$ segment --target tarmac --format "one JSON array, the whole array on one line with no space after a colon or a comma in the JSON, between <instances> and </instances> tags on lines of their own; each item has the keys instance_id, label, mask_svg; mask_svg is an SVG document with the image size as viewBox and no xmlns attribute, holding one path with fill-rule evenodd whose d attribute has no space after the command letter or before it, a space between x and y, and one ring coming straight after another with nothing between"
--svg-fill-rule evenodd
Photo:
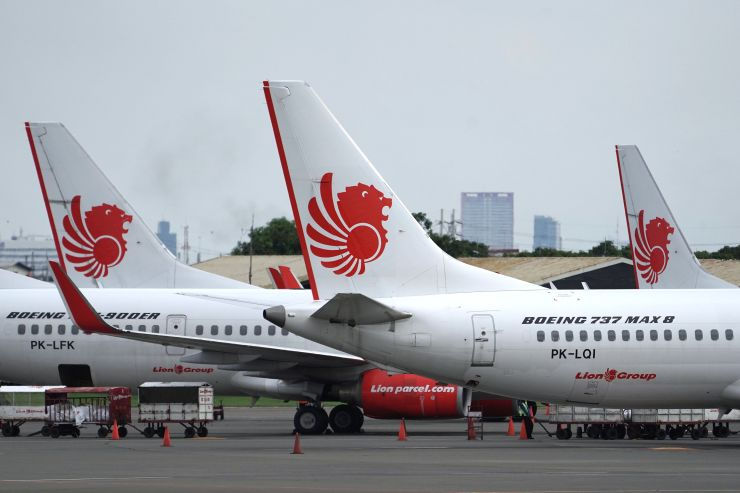
<instances>
[{"instance_id":1,"label":"tarmac","mask_svg":"<svg viewBox=\"0 0 740 493\"><path fill-rule=\"evenodd\" d=\"M26 424L19 438L0 437L0 491L143 491L212 492L228 491L331 492L581 492L647 492L740 491L740 436L719 439L629 440L572 439L567 441L549 437L538 425L532 441L506 436L506 423L485 423L483 440L468 441L465 421L407 421L408 441L397 441L399 421L366 419L365 433L354 435L301 436L303 455L293 455L292 408L226 408L226 420L210 424L208 438L183 438L182 429L172 428L172 446L166 449L159 438L147 439L132 430L127 438L118 441L96 438L96 427L84 428L81 438L26 436L38 427Z\"/></svg>"}]
</instances>

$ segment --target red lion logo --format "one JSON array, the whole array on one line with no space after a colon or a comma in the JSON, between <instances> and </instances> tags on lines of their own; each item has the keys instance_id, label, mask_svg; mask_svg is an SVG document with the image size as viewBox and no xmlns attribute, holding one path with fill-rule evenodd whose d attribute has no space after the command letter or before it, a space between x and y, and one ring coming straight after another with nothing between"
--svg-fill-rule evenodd
<instances>
[{"instance_id":1,"label":"red lion logo","mask_svg":"<svg viewBox=\"0 0 740 493\"><path fill-rule=\"evenodd\" d=\"M604 380L607 382L611 382L615 379L617 375L617 371L614 369L607 369L604 373Z\"/></svg>"},{"instance_id":2,"label":"red lion logo","mask_svg":"<svg viewBox=\"0 0 740 493\"><path fill-rule=\"evenodd\" d=\"M67 251L65 258L75 266L75 270L82 273L87 277L99 278L108 276L109 268L118 265L122 260L126 252L126 242L123 237L128 231L124 226L133 220L132 216L127 214L116 206L104 203L93 207L86 212L83 220L80 208L80 196L76 195L71 201L71 213L64 217L63 224L66 233L61 242Z\"/></svg>"},{"instance_id":3,"label":"red lion logo","mask_svg":"<svg viewBox=\"0 0 740 493\"><path fill-rule=\"evenodd\" d=\"M653 219L645 226L644 221L644 210L640 210L638 218L638 226L635 231L635 249L634 253L636 266L647 283L654 284L658 281L659 275L665 271L669 258L668 245L671 241L667 237L675 232L674 228L663 218L657 217Z\"/></svg>"},{"instance_id":4,"label":"red lion logo","mask_svg":"<svg viewBox=\"0 0 740 493\"><path fill-rule=\"evenodd\" d=\"M307 234L315 244L310 246L311 252L322 259L321 264L336 274L350 277L363 274L365 270L365 264L375 260L381 256L387 243L387 232L382 225L389 217L383 213L384 208L390 208L393 202L374 187L359 183L338 194L335 202L332 187L332 173L326 173L322 178L320 188L322 211L315 196L309 202L308 209L314 224L307 225Z\"/></svg>"}]
</instances>

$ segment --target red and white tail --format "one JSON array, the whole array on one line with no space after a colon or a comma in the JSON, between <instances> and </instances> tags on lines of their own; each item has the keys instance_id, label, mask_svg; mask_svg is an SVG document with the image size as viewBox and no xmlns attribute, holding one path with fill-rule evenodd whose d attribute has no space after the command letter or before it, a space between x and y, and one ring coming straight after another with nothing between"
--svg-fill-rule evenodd
<instances>
[{"instance_id":1,"label":"red and white tail","mask_svg":"<svg viewBox=\"0 0 740 493\"><path fill-rule=\"evenodd\" d=\"M304 289L297 277L290 267L281 264L278 268L285 289L295 289L297 290Z\"/></svg>"},{"instance_id":2,"label":"red and white tail","mask_svg":"<svg viewBox=\"0 0 740 493\"><path fill-rule=\"evenodd\" d=\"M105 176L82 147L61 123L26 123L26 130L61 265L74 282L80 287L161 288L247 288L252 286L243 283L199 270L181 263L170 253Z\"/></svg>"},{"instance_id":3,"label":"red and white tail","mask_svg":"<svg viewBox=\"0 0 740 493\"><path fill-rule=\"evenodd\" d=\"M679 227L637 146L631 145L618 145L616 151L635 272L636 286L641 289L736 288L736 286L710 274L701 267Z\"/></svg>"},{"instance_id":4,"label":"red and white tail","mask_svg":"<svg viewBox=\"0 0 740 493\"><path fill-rule=\"evenodd\" d=\"M274 133L314 297L325 299L340 293L361 293L371 297L383 297L500 290L543 289L537 286L467 265L448 256L436 246L310 86L302 81L265 81L264 89Z\"/></svg>"}]
</instances>

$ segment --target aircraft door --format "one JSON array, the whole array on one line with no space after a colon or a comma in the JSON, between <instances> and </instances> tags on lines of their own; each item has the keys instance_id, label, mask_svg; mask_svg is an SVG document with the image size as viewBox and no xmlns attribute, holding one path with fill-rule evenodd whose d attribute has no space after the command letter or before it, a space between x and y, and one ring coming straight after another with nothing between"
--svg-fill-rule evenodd
<instances>
[{"instance_id":1,"label":"aircraft door","mask_svg":"<svg viewBox=\"0 0 740 493\"><path fill-rule=\"evenodd\" d=\"M472 366L493 366L495 354L495 334L494 321L492 315L482 314L472 315L473 337L474 341L473 345Z\"/></svg>"},{"instance_id":2,"label":"aircraft door","mask_svg":"<svg viewBox=\"0 0 740 493\"><path fill-rule=\"evenodd\" d=\"M186 326L187 320L185 315L170 315L167 317L166 328L166 333L172 335L177 335L182 336L186 335ZM186 351L185 348L183 348L172 346L166 346L166 353L169 355L184 355Z\"/></svg>"}]
</instances>

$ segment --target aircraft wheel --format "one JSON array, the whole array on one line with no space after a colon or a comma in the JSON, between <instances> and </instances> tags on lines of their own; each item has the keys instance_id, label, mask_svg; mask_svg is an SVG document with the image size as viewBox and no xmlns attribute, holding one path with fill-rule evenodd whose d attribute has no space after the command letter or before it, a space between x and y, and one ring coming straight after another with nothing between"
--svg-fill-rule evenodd
<instances>
[{"instance_id":1,"label":"aircraft wheel","mask_svg":"<svg viewBox=\"0 0 740 493\"><path fill-rule=\"evenodd\" d=\"M185 430L184 434L186 438L192 438L195 436L196 432L195 428L191 427L187 427Z\"/></svg>"},{"instance_id":2,"label":"aircraft wheel","mask_svg":"<svg viewBox=\"0 0 740 493\"><path fill-rule=\"evenodd\" d=\"M119 426L118 429L119 434L120 438L124 438L127 436L128 432L126 427L124 426Z\"/></svg>"},{"instance_id":3,"label":"aircraft wheel","mask_svg":"<svg viewBox=\"0 0 740 493\"><path fill-rule=\"evenodd\" d=\"M322 434L327 428L329 423L329 419L325 411L321 408L314 406L301 406L296 412L294 419L295 430L302 434L309 435L315 435Z\"/></svg>"},{"instance_id":4,"label":"aircraft wheel","mask_svg":"<svg viewBox=\"0 0 740 493\"><path fill-rule=\"evenodd\" d=\"M100 438L104 438L106 437L108 433L108 429L106 427L102 426L100 426L97 431L97 436Z\"/></svg>"},{"instance_id":5,"label":"aircraft wheel","mask_svg":"<svg viewBox=\"0 0 740 493\"><path fill-rule=\"evenodd\" d=\"M333 408L329 415L329 423L333 431L338 434L353 433L359 431L365 418L357 407L345 404L341 404Z\"/></svg>"},{"instance_id":6,"label":"aircraft wheel","mask_svg":"<svg viewBox=\"0 0 740 493\"><path fill-rule=\"evenodd\" d=\"M208 436L208 428L202 425L197 428L197 433L199 437L204 437Z\"/></svg>"}]
</instances>

